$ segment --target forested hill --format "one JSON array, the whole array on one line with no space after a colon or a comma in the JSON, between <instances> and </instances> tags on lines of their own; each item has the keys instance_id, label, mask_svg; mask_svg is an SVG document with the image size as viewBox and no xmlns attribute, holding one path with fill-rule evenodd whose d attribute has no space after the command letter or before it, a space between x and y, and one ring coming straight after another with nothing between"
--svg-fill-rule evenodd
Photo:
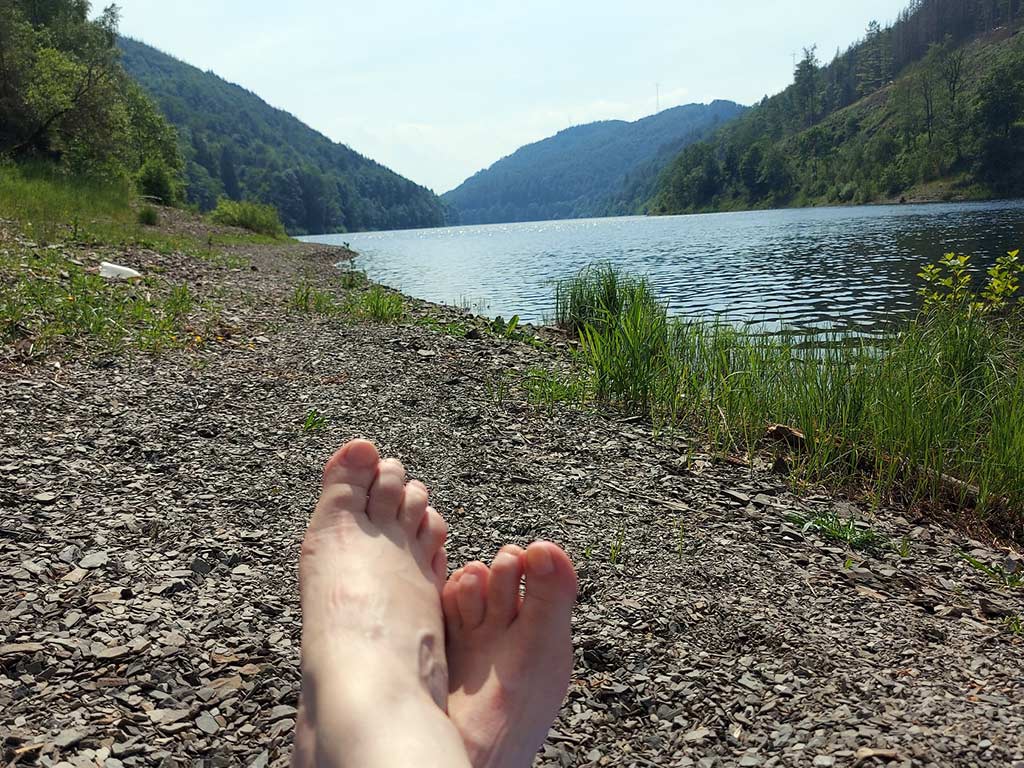
<instances>
[{"instance_id":1,"label":"forested hill","mask_svg":"<svg viewBox=\"0 0 1024 768\"><path fill-rule=\"evenodd\" d=\"M335 143L286 112L271 107L253 93L138 42L120 38L124 69L152 96L179 133L185 158L188 200L204 210L212 208L219 196L251 199L275 205L288 231L294 234L438 226L444 223L442 204L433 193L343 145Z\"/></svg>"},{"instance_id":2,"label":"forested hill","mask_svg":"<svg viewBox=\"0 0 1024 768\"><path fill-rule=\"evenodd\" d=\"M822 67L813 48L807 49L789 88L761 103L707 140L686 148L664 172L648 210L659 213L914 199L980 198L1024 195L1024 0L916 0L886 29L873 22L863 38Z\"/></svg>"},{"instance_id":3,"label":"forested hill","mask_svg":"<svg viewBox=\"0 0 1024 768\"><path fill-rule=\"evenodd\" d=\"M707 136L720 125L742 113L744 107L728 101L716 101L709 105L694 104L670 109L634 122L603 121L568 128L549 138L523 147L478 173L441 197L457 210L460 223L486 223L583 217L619 213L631 213L651 194L660 171L682 147Z\"/></svg>"}]
</instances>

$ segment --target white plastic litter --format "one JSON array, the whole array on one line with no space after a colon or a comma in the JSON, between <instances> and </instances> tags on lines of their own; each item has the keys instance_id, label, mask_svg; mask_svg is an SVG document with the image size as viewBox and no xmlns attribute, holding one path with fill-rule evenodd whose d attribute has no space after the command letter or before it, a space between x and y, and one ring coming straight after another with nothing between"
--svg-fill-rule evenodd
<instances>
[{"instance_id":1,"label":"white plastic litter","mask_svg":"<svg viewBox=\"0 0 1024 768\"><path fill-rule=\"evenodd\" d=\"M138 279L142 277L141 273L133 269L119 265L107 262L100 262L100 276L107 279L124 280Z\"/></svg>"}]
</instances>

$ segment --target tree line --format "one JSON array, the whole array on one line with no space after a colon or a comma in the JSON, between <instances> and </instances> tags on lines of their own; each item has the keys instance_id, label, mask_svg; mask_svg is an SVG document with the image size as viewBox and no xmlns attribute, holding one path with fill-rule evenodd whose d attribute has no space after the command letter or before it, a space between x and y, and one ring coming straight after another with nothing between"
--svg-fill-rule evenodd
<instances>
[{"instance_id":1,"label":"tree line","mask_svg":"<svg viewBox=\"0 0 1024 768\"><path fill-rule=\"evenodd\" d=\"M706 141L683 151L663 174L649 208L656 213L797 204L861 202L896 198L916 187L943 180L964 195L1000 195L1024 193L1024 136L1020 122L1024 117L1024 35L1018 34L1024 15L1024 0L919 0L911 4L893 25L884 29L872 21L863 39L822 67L815 46L808 47L794 71L794 83Z\"/></svg>"}]
</instances>

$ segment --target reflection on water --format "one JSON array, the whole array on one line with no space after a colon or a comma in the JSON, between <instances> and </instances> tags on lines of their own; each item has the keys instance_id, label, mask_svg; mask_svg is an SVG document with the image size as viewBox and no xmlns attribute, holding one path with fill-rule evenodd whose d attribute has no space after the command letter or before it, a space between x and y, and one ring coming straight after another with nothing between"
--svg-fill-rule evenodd
<instances>
[{"instance_id":1,"label":"reflection on water","mask_svg":"<svg viewBox=\"0 0 1024 768\"><path fill-rule=\"evenodd\" d=\"M463 305L492 316L519 314L524 321L539 322L549 318L553 307L553 283L596 261L608 261L634 272L646 274L674 314L701 316L719 315L748 322L782 323L797 329L831 328L866 331L913 312L917 306L918 273L923 265L952 250L975 254L978 268L987 266L1001 253L1024 245L1024 201L1010 202L764 211L672 217L633 217L525 223L311 237L306 239L328 243L347 242L361 254L356 264L373 279L414 296L436 302Z\"/></svg>"}]
</instances>

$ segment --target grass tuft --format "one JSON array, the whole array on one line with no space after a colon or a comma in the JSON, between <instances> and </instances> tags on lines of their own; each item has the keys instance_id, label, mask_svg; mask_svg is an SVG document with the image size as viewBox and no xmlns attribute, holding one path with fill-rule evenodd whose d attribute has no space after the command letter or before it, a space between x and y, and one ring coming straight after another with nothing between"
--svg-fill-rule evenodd
<instances>
[{"instance_id":1,"label":"grass tuft","mask_svg":"<svg viewBox=\"0 0 1024 768\"><path fill-rule=\"evenodd\" d=\"M209 215L210 220L216 223L245 229L256 233L273 237L285 237L285 230L277 211L273 206L249 201L235 201L222 197L218 202L217 206Z\"/></svg>"},{"instance_id":2,"label":"grass tuft","mask_svg":"<svg viewBox=\"0 0 1024 768\"><path fill-rule=\"evenodd\" d=\"M374 286L368 291L350 295L344 309L350 314L356 317L382 323L395 323L401 321L405 314L405 305L401 295L378 286Z\"/></svg>"}]
</instances>

